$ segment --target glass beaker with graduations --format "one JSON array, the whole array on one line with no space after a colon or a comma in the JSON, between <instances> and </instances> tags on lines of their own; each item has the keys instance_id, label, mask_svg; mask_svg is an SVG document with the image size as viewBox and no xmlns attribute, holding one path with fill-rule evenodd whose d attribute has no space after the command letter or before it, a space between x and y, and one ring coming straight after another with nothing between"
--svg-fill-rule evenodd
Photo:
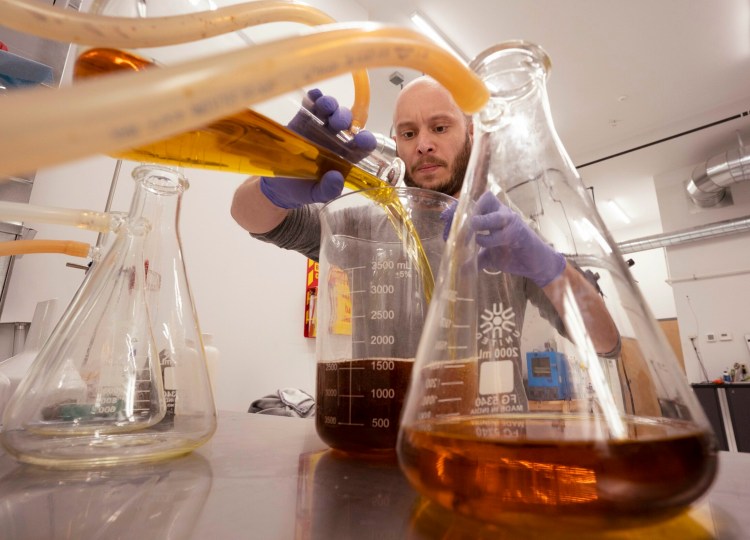
<instances>
[{"instance_id":1,"label":"glass beaker with graduations","mask_svg":"<svg viewBox=\"0 0 750 540\"><path fill-rule=\"evenodd\" d=\"M539 46L523 42L508 42L485 51L471 64L492 93L489 104L475 116L473 149L416 358L399 436L398 455L402 469L415 488L438 504L476 519L501 523L509 516L544 514L562 522L657 518L679 512L706 491L716 473L716 448L710 427L677 362L610 235L597 212L554 129L546 93L549 58ZM542 280L522 264L531 244L563 265L551 273L545 261L540 270L551 277ZM498 221L493 228L482 222L489 207ZM526 236L522 243L515 238L509 224Z\"/></svg>"},{"instance_id":2,"label":"glass beaker with graduations","mask_svg":"<svg viewBox=\"0 0 750 540\"><path fill-rule=\"evenodd\" d=\"M19 461L55 468L84 468L154 461L185 454L209 439L215 429L216 417L199 330L188 287L176 226L181 195L187 184L180 174L164 167L140 166L133 171L136 187L128 218L122 223L107 254L91 271L5 409L2 445Z\"/></svg>"},{"instance_id":3,"label":"glass beaker with graduations","mask_svg":"<svg viewBox=\"0 0 750 540\"><path fill-rule=\"evenodd\" d=\"M441 215L455 200L450 196L424 189L387 187L347 194L328 203L320 212L321 238L316 354L317 359L316 426L318 434L331 448L352 454L369 455L394 455L400 417L416 350L433 287L433 268L439 261L445 245Z\"/></svg>"}]
</instances>

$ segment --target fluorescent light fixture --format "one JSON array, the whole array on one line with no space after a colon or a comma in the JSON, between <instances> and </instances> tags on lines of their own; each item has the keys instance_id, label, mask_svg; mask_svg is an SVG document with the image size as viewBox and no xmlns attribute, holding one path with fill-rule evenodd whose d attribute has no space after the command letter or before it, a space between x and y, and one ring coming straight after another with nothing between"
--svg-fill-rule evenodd
<instances>
[{"instance_id":1,"label":"fluorescent light fixture","mask_svg":"<svg viewBox=\"0 0 750 540\"><path fill-rule=\"evenodd\" d=\"M466 54L447 37L435 24L419 11L415 11L410 16L411 21L427 36L441 46L453 54L465 63L469 63L470 60Z\"/></svg>"},{"instance_id":2,"label":"fluorescent light fixture","mask_svg":"<svg viewBox=\"0 0 750 540\"><path fill-rule=\"evenodd\" d=\"M609 213L625 224L630 224L631 220L630 216L618 205L616 201L611 200L604 201Z\"/></svg>"}]
</instances>

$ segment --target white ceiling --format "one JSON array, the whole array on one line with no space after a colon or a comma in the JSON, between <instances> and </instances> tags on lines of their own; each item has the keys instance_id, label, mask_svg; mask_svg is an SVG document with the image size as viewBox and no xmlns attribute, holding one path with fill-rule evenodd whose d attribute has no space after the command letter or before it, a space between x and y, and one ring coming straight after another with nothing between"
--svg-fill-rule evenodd
<instances>
[{"instance_id":1,"label":"white ceiling","mask_svg":"<svg viewBox=\"0 0 750 540\"><path fill-rule=\"evenodd\" d=\"M750 110L750 7L747 0L463 0L357 0L368 11L370 20L413 28L408 15L418 9L436 23L470 58L494 44L511 39L522 39L540 44L548 52L553 64L548 90L556 128L574 163L578 166L688 131ZM661 233L653 176L697 164L737 144L738 132L750 141L750 116L727 122L592 165L578 168L586 186L593 186L597 201L615 197L632 217L631 231L650 229ZM388 75L396 69L411 79L417 73L396 68L371 70L373 101L368 128L388 134L393 103L398 89L388 82ZM623 226L604 217L613 231Z\"/></svg>"}]
</instances>

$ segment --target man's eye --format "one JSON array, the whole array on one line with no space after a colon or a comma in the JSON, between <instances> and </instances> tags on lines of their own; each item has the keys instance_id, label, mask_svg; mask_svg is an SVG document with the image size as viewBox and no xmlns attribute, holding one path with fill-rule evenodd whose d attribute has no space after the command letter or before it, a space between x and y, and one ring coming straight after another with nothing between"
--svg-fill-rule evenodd
<instances>
[{"instance_id":1,"label":"man's eye","mask_svg":"<svg viewBox=\"0 0 750 540\"><path fill-rule=\"evenodd\" d=\"M436 133L443 133L447 131L447 126L436 126L434 129Z\"/></svg>"},{"instance_id":2,"label":"man's eye","mask_svg":"<svg viewBox=\"0 0 750 540\"><path fill-rule=\"evenodd\" d=\"M415 134L413 131L405 131L401 133L401 136L402 138L407 140L413 138Z\"/></svg>"}]
</instances>

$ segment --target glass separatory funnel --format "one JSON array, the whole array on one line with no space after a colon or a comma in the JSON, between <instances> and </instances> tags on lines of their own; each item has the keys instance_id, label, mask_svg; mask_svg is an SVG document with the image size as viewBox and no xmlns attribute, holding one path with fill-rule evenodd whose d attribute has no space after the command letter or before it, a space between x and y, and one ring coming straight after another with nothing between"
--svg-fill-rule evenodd
<instances>
[{"instance_id":1,"label":"glass separatory funnel","mask_svg":"<svg viewBox=\"0 0 750 540\"><path fill-rule=\"evenodd\" d=\"M471 65L492 92L489 104L473 118L473 150L418 350L399 435L398 454L401 467L416 490L443 506L476 519L501 523L514 516L552 516L556 525L570 519L655 518L682 510L707 490L716 472L716 447L708 422L615 245L554 130L546 93L549 58L537 45L510 41L482 53Z\"/></svg>"},{"instance_id":2,"label":"glass separatory funnel","mask_svg":"<svg viewBox=\"0 0 750 540\"><path fill-rule=\"evenodd\" d=\"M216 428L216 414L207 372L204 350L185 271L177 227L180 198L188 183L178 172L161 166L140 166L133 171L136 187L128 218L122 223L108 252L89 274L9 402L3 416L2 445L19 461L56 468L83 468L159 460L187 453L207 441Z\"/></svg>"}]
</instances>

